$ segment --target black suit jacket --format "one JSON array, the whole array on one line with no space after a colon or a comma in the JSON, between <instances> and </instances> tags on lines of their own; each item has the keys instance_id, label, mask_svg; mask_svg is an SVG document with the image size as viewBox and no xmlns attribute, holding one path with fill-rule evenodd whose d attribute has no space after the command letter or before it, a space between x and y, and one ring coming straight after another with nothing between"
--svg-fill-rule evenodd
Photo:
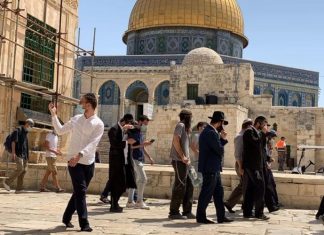
<instances>
[{"instance_id":1,"label":"black suit jacket","mask_svg":"<svg viewBox=\"0 0 324 235\"><path fill-rule=\"evenodd\" d=\"M115 195L115 193L120 194L126 191L127 188L136 188L135 175L132 163L131 156L131 150L128 145L128 153L127 160L128 164L125 165L125 160L124 149L126 146L126 141L123 141L122 128L117 124L109 129L108 135L110 143L109 162L109 174L110 188L111 192Z\"/></svg>"},{"instance_id":2,"label":"black suit jacket","mask_svg":"<svg viewBox=\"0 0 324 235\"><path fill-rule=\"evenodd\" d=\"M243 169L258 170L262 170L263 168L264 157L263 153L263 149L264 135L259 133L254 127L252 127L247 129L244 133L243 138Z\"/></svg>"},{"instance_id":3,"label":"black suit jacket","mask_svg":"<svg viewBox=\"0 0 324 235\"><path fill-rule=\"evenodd\" d=\"M222 169L222 163L224 152L224 146L229 141L221 139L219 135L212 126L208 125L207 125L200 135L199 140L199 152L198 171L204 174L211 173L220 172Z\"/></svg>"}]
</instances>

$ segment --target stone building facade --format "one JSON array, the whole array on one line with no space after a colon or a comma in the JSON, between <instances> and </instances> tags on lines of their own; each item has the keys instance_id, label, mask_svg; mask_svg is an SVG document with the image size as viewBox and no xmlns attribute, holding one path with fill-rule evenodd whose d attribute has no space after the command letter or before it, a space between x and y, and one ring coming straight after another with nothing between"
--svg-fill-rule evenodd
<instances>
[{"instance_id":1,"label":"stone building facade","mask_svg":"<svg viewBox=\"0 0 324 235\"><path fill-rule=\"evenodd\" d=\"M59 32L60 0L12 0L7 6L3 5L0 6L0 34L2 38L0 46L0 143L3 143L5 138L13 129L27 118L32 118L36 121L36 126L30 134L30 149L37 150L34 155L39 156L38 151L42 149L45 135L49 130L51 125L51 121L47 106L52 99L52 95L56 92L56 87L60 95L58 104L60 117L63 121L67 121L73 113L73 107L76 101L72 97L74 71L68 68L74 67L74 52L75 48L67 42L75 42L76 35L75 34L78 23L78 0L63 0L62 25L62 38L60 52L60 61L62 65L59 70L59 78L65 78L57 80L57 62L58 54L57 33ZM61 148L65 147L68 137L64 136L61 141ZM21 9L19 17L12 12L18 9ZM2 155L4 145L0 144L0 152Z\"/></svg>"},{"instance_id":2,"label":"stone building facade","mask_svg":"<svg viewBox=\"0 0 324 235\"><path fill-rule=\"evenodd\" d=\"M123 61L122 57L105 57L97 58L94 69L96 78L94 82L94 91L100 94L101 105L99 112L107 126L114 124L124 113L129 112L136 116L141 111L138 107L146 102L154 106L153 119L148 127L146 137L156 139L155 143L148 150L159 164L170 164L169 154L174 127L178 121L178 115L183 108L189 108L193 113L193 126L200 121L209 121L208 117L216 110L224 111L230 123L226 128L228 134L229 142L225 150L224 167L234 167L234 150L233 141L235 136L239 131L243 120L248 117L253 118L259 115L265 115L277 130L279 136L285 136L291 148L291 156L297 164L301 153L297 148L300 144L315 145L324 145L324 140L323 136L324 126L323 120L324 110L320 108L308 107L295 107L273 106L273 96L267 93L261 94L255 94L256 73L253 65L247 61L241 60L242 63L223 63L228 57L221 56L211 49L205 48L200 48L192 51L185 56L153 57L149 59L156 66L145 66L141 63L146 61L145 57L135 56L131 58L127 57ZM315 168L320 168L324 164L321 151L306 151L304 163L310 160L316 163ZM202 103L197 105L195 100L190 100L190 90L194 84L196 96L204 99L206 94L217 97L217 103ZM81 91L88 92L90 79L83 77ZM84 72L92 69L87 66L87 61L85 57L82 61ZM165 103L158 97L165 95L169 101ZM108 67L98 65L108 63L116 65ZM110 102L108 106L103 106L103 102ZM130 66L130 62L140 66ZM123 66L115 66L120 62Z\"/></svg>"}]
</instances>

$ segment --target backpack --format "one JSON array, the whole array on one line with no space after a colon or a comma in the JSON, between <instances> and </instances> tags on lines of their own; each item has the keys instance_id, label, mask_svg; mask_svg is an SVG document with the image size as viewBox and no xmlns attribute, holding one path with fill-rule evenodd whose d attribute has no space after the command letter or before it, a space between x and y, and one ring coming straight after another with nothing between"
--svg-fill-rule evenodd
<instances>
[{"instance_id":1,"label":"backpack","mask_svg":"<svg viewBox=\"0 0 324 235\"><path fill-rule=\"evenodd\" d=\"M14 139L14 135L15 131L18 131L18 136L19 134L19 133L21 129L22 128L17 128L17 129L7 136L5 141L4 144L5 150L9 152L10 153L12 153L12 142L14 141L13 137Z\"/></svg>"}]
</instances>

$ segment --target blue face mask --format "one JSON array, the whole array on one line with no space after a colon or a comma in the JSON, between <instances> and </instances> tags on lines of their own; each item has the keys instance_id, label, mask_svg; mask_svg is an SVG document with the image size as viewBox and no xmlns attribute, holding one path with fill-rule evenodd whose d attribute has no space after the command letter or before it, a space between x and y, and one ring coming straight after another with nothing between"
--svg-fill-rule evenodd
<instances>
[{"instance_id":1,"label":"blue face mask","mask_svg":"<svg viewBox=\"0 0 324 235\"><path fill-rule=\"evenodd\" d=\"M84 108L83 110L82 104L81 106L80 104L76 106L75 111L76 114L83 114L84 112Z\"/></svg>"}]
</instances>

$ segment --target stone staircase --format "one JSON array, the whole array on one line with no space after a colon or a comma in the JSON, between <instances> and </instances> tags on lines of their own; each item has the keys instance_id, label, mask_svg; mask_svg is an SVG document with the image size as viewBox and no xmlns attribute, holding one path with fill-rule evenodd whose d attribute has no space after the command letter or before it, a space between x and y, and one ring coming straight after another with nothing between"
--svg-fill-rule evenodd
<instances>
[{"instance_id":1,"label":"stone staircase","mask_svg":"<svg viewBox=\"0 0 324 235\"><path fill-rule=\"evenodd\" d=\"M98 150L100 155L101 163L108 163L109 155L109 150L110 146L108 136L108 128L105 128L105 129L104 133L100 142L99 141Z\"/></svg>"}]
</instances>

